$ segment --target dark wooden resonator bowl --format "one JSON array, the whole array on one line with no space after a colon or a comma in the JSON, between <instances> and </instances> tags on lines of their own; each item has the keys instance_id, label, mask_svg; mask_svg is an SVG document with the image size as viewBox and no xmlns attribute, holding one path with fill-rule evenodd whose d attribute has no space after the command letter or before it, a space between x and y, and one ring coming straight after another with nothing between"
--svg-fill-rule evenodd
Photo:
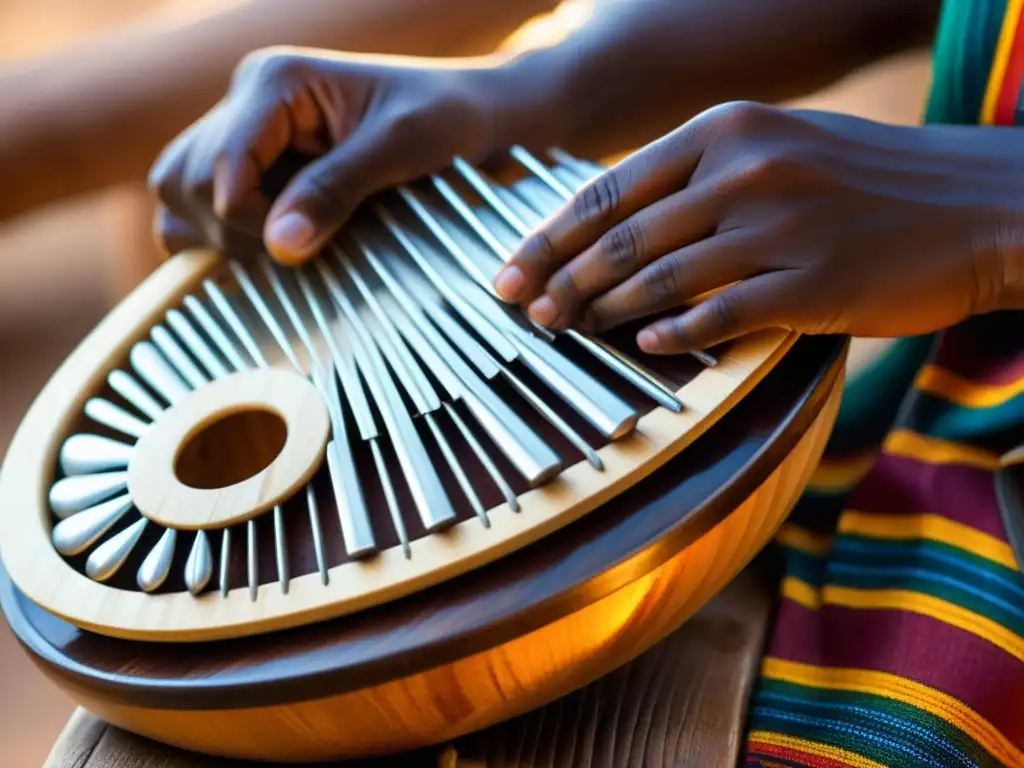
<instances>
[{"instance_id":1,"label":"dark wooden resonator bowl","mask_svg":"<svg viewBox=\"0 0 1024 768\"><path fill-rule=\"evenodd\" d=\"M726 585L768 542L805 486L834 423L842 386L846 339L803 336L744 398L682 452L588 515L506 557L412 595L339 618L263 635L199 643L160 643L119 639L83 631L28 601L0 569L0 603L17 636L37 665L76 701L110 723L157 740L207 754L280 762L311 761L395 753L446 741L544 705L612 671L668 635Z\"/></svg>"}]
</instances>

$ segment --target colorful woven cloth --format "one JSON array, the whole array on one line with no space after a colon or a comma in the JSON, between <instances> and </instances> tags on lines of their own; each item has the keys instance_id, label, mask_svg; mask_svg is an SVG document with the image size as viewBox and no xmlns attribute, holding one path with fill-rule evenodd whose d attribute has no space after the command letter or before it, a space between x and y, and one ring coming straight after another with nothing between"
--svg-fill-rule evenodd
<instances>
[{"instance_id":1,"label":"colorful woven cloth","mask_svg":"<svg viewBox=\"0 0 1024 768\"><path fill-rule=\"evenodd\" d=\"M750 711L746 766L770 767L897 766L946 768L1024 765L1024 579L1006 537L995 497L994 474L1000 454L1024 442L1024 314L1004 313L977 318L934 337L903 340L847 388L835 434L812 484L776 540L786 560L779 613ZM1024 0L950 0L946 4L936 46L934 81L926 119L941 123L1024 125L1020 97L1024 71Z\"/></svg>"}]
</instances>

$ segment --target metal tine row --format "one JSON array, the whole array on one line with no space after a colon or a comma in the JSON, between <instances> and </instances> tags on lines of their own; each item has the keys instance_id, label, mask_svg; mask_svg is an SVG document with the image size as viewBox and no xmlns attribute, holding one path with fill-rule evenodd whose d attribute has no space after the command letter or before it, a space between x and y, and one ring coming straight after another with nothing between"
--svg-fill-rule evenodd
<instances>
[{"instance_id":1,"label":"metal tine row","mask_svg":"<svg viewBox=\"0 0 1024 768\"><path fill-rule=\"evenodd\" d=\"M452 389L453 399L463 398L472 410L484 407L472 393L495 400L505 427L525 435L527 456L535 460L551 451L543 441L537 447L535 435L473 372L451 348L455 347L486 381L503 376L524 399L571 442L598 470L604 467L595 450L534 392L448 315L438 302L429 299L436 286L441 289L436 295L447 298L457 312L494 347L496 353L508 362L518 358L517 350L501 334L473 309L468 297L454 293L405 232L385 210L379 209L379 216L427 277L428 284L401 260L392 260L389 269L363 241L358 240L362 255L403 312L394 311L393 316L405 319L403 331L413 344L428 351L423 354L430 355L431 346L420 338L424 329L432 333L435 347L449 360L449 364L435 363L431 367L445 375L453 365L465 387ZM500 446L509 446L508 442L491 432ZM484 412L477 417L485 425L491 423ZM519 452L505 451L514 462ZM406 290L403 284L416 286L414 291ZM557 457L541 463L553 464ZM531 444L535 449L541 453L530 453Z\"/></svg>"},{"instance_id":2,"label":"metal tine row","mask_svg":"<svg viewBox=\"0 0 1024 768\"><path fill-rule=\"evenodd\" d=\"M50 506L61 520L52 532L55 547L65 555L75 555L98 543L133 507L127 489L127 467L135 446L91 433L70 436L61 449L60 462L66 476L51 487ZM195 386L200 386L208 380L191 362L165 327L158 325L151 332L151 341L138 342L130 351L129 362L136 374L170 405L179 400ZM110 578L120 570L148 527L148 520L142 518L98 546L87 558L86 572L91 578L102 581ZM140 565L136 578L141 590L153 591L161 586L169 576L176 546L177 531L166 529ZM154 421L165 409L134 376L122 370L113 370L108 377L110 388L141 413ZM131 437L140 437L151 426L106 399L94 398L86 411L97 422ZM197 533L186 564L185 584L194 594L202 591L210 577L211 558L206 533ZM179 327L183 319L174 318Z\"/></svg>"},{"instance_id":3,"label":"metal tine row","mask_svg":"<svg viewBox=\"0 0 1024 768\"><path fill-rule=\"evenodd\" d=\"M681 411L682 405L671 389L645 368L605 343L569 328L565 333L600 361L661 405L676 412ZM528 235L532 229L495 191L495 186L461 158L455 158L455 169L480 195L493 211L521 237ZM433 185L442 196L500 259L507 260L512 254L509 248L498 240L477 214L440 175L435 174L431 178ZM535 163L527 168L559 193L566 187L541 164ZM541 176L538 169L543 169L547 175ZM512 154L516 159L522 161L518 154Z\"/></svg>"},{"instance_id":4,"label":"metal tine row","mask_svg":"<svg viewBox=\"0 0 1024 768\"><path fill-rule=\"evenodd\" d=\"M506 310L505 305L494 297L488 286L486 292L452 264L452 259L462 267L470 258L437 218L423 206L415 192L405 190L404 199L415 201L414 212L441 246L441 250L420 239L379 204L374 209L377 216L402 247L403 251L470 326L482 331L486 341L497 351L512 349L511 355L504 354L506 361L520 360L562 399L608 439L616 439L631 432L640 414L618 396L554 348L526 330Z\"/></svg>"}]
</instances>

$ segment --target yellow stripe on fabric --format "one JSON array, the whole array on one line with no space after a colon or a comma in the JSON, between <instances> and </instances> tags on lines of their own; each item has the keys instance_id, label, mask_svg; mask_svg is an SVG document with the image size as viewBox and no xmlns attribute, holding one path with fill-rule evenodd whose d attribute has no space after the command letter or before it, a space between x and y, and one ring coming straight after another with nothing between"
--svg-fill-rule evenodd
<instances>
[{"instance_id":1,"label":"yellow stripe on fabric","mask_svg":"<svg viewBox=\"0 0 1024 768\"><path fill-rule=\"evenodd\" d=\"M829 759L856 768L888 768L882 764L852 752L830 745L766 731L751 731L748 737L749 741L761 743L777 747L796 750L807 754Z\"/></svg>"},{"instance_id":2,"label":"yellow stripe on fabric","mask_svg":"<svg viewBox=\"0 0 1024 768\"><path fill-rule=\"evenodd\" d=\"M990 72L984 101L982 106L980 123L984 125L993 125L996 111L1005 76L1022 10L1024 6L1024 0L1009 0L1006 9L997 47Z\"/></svg>"},{"instance_id":3,"label":"yellow stripe on fabric","mask_svg":"<svg viewBox=\"0 0 1024 768\"><path fill-rule=\"evenodd\" d=\"M832 535L817 534L791 523L786 523L780 529L776 536L776 541L782 546L796 550L812 556L821 557L830 551L833 539Z\"/></svg>"},{"instance_id":4,"label":"yellow stripe on fabric","mask_svg":"<svg viewBox=\"0 0 1024 768\"><path fill-rule=\"evenodd\" d=\"M959 700L936 689L894 674L875 670L818 666L766 656L762 666L762 674L766 677L806 687L862 693L891 699L927 712L955 726L1005 765L1024 766L1024 753L984 717Z\"/></svg>"},{"instance_id":5,"label":"yellow stripe on fabric","mask_svg":"<svg viewBox=\"0 0 1024 768\"><path fill-rule=\"evenodd\" d=\"M1010 545L993 536L966 525L934 514L894 515L871 514L853 510L843 511L838 524L838 532L890 540L922 539L943 543L1011 569L1017 570L1017 563Z\"/></svg>"},{"instance_id":6,"label":"yellow stripe on fabric","mask_svg":"<svg viewBox=\"0 0 1024 768\"><path fill-rule=\"evenodd\" d=\"M804 581L792 576L787 576L782 579L781 590L782 596L810 609L817 609L821 607L821 594L818 589Z\"/></svg>"},{"instance_id":7,"label":"yellow stripe on fabric","mask_svg":"<svg viewBox=\"0 0 1024 768\"><path fill-rule=\"evenodd\" d=\"M862 589L829 584L821 589L821 604L864 609L884 609L903 610L927 616L979 637L1024 662L1024 638L995 621L960 606L939 598L919 592L897 589Z\"/></svg>"},{"instance_id":8,"label":"yellow stripe on fabric","mask_svg":"<svg viewBox=\"0 0 1024 768\"><path fill-rule=\"evenodd\" d=\"M1024 377L1011 383L997 385L977 383L936 365L928 365L922 369L914 385L918 390L943 399L956 405L968 408L987 408L999 406L1011 400L1024 392Z\"/></svg>"},{"instance_id":9,"label":"yellow stripe on fabric","mask_svg":"<svg viewBox=\"0 0 1024 768\"><path fill-rule=\"evenodd\" d=\"M843 459L822 460L815 469L807 486L807 490L825 493L841 492L851 488L869 472L878 456L875 452Z\"/></svg>"},{"instance_id":10,"label":"yellow stripe on fabric","mask_svg":"<svg viewBox=\"0 0 1024 768\"><path fill-rule=\"evenodd\" d=\"M884 453L892 456L912 459L927 464L956 464L984 470L995 470L1001 467L1000 456L992 452L939 439L921 435L908 430L893 430L886 440L883 449Z\"/></svg>"}]
</instances>

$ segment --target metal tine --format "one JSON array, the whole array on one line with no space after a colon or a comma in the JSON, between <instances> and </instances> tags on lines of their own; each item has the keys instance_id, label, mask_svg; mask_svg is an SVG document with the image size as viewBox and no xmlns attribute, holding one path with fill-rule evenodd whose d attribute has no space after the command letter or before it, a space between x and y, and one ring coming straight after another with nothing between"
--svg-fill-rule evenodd
<instances>
[{"instance_id":1,"label":"metal tine","mask_svg":"<svg viewBox=\"0 0 1024 768\"><path fill-rule=\"evenodd\" d=\"M149 429L151 425L144 422L106 399L95 397L88 400L84 408L85 414L93 420L123 434L136 438L141 438Z\"/></svg>"},{"instance_id":2,"label":"metal tine","mask_svg":"<svg viewBox=\"0 0 1024 768\"><path fill-rule=\"evenodd\" d=\"M173 405L183 399L191 391L191 387L183 380L155 346L151 342L143 341L135 344L129 354L129 362L137 374L147 383L168 403Z\"/></svg>"},{"instance_id":3,"label":"metal tine","mask_svg":"<svg viewBox=\"0 0 1024 768\"><path fill-rule=\"evenodd\" d=\"M602 471L604 466L597 452L566 422L508 368L493 356L485 347L466 331L438 304L428 300L420 300L420 306L448 339L480 373L486 380L502 376L511 383L524 399L572 443L597 470ZM422 277L412 273L412 266L399 262L398 267L402 270L404 281L416 284L415 296L422 297L426 291L421 290Z\"/></svg>"},{"instance_id":4,"label":"metal tine","mask_svg":"<svg viewBox=\"0 0 1024 768\"><path fill-rule=\"evenodd\" d=\"M170 573L174 554L177 536L177 530L167 527L161 537L144 559L137 572L136 582L144 592L152 592L159 588L166 580Z\"/></svg>"},{"instance_id":5,"label":"metal tine","mask_svg":"<svg viewBox=\"0 0 1024 768\"><path fill-rule=\"evenodd\" d=\"M675 412L680 412L683 406L672 390L639 364L629 359L600 340L583 335L572 329L565 332L606 365L661 405ZM456 162L456 169L485 200L520 236L525 237L532 231L530 226L517 215L501 198L496 195L488 182L466 162ZM503 245L495 252L506 260L511 254ZM456 193L449 188L439 190L448 199ZM491 238L487 243L493 248L500 245L496 239ZM471 220L469 225L478 231L486 228L478 227Z\"/></svg>"},{"instance_id":6,"label":"metal tine","mask_svg":"<svg viewBox=\"0 0 1024 768\"><path fill-rule=\"evenodd\" d=\"M557 147L548 148L548 152L555 161L561 166L575 175L580 181L581 186L601 173L602 171L601 167L591 163L584 161Z\"/></svg>"},{"instance_id":7,"label":"metal tine","mask_svg":"<svg viewBox=\"0 0 1024 768\"><path fill-rule=\"evenodd\" d=\"M379 326L381 333L373 333L374 337L404 387L417 410L421 416L440 409L441 402L432 384L424 374L420 365L414 360L405 344L387 315L381 308L374 295L347 256L335 251L334 256L347 278L355 285L357 292ZM372 327L372 322L367 318L363 318L368 327Z\"/></svg>"},{"instance_id":8,"label":"metal tine","mask_svg":"<svg viewBox=\"0 0 1024 768\"><path fill-rule=\"evenodd\" d=\"M248 579L250 600L254 602L257 598L259 584L258 581L258 562L257 541L255 521L251 519L246 523L247 535L247 573Z\"/></svg>"},{"instance_id":9,"label":"metal tine","mask_svg":"<svg viewBox=\"0 0 1024 768\"><path fill-rule=\"evenodd\" d=\"M312 482L306 486L306 498L310 519L310 523L313 536L314 551L322 584L326 586L329 582L329 574L324 549L324 540L320 520L318 506Z\"/></svg>"},{"instance_id":10,"label":"metal tine","mask_svg":"<svg viewBox=\"0 0 1024 768\"><path fill-rule=\"evenodd\" d=\"M216 284L208 279L202 284L214 305L254 360L257 367L269 367L268 363L257 343L227 298ZM250 601L255 601L258 595L259 583L258 584L257 539L255 521L251 519L247 523L247 571ZM230 545L226 528L222 545L221 592L225 597L228 592L227 586L228 570L227 559ZM211 334L215 341L220 338L226 349L231 349L233 354L224 353L230 360L236 360L242 364L237 370L243 370L250 367L243 362L237 350L221 330L217 335ZM218 327L212 317L205 313L213 327Z\"/></svg>"},{"instance_id":11,"label":"metal tine","mask_svg":"<svg viewBox=\"0 0 1024 768\"><path fill-rule=\"evenodd\" d=\"M108 376L107 382L111 388L134 407L154 421L163 414L164 409L142 386L132 375L116 368Z\"/></svg>"},{"instance_id":12,"label":"metal tine","mask_svg":"<svg viewBox=\"0 0 1024 768\"><path fill-rule=\"evenodd\" d=\"M378 409L388 428L392 444L402 466L421 520L428 531L434 531L455 522L456 514L425 449L417 430L388 373L378 347L336 278L327 267L324 259L318 259L315 263L331 297L346 315L354 332L352 339L361 341L368 358L368 369L363 369L364 377L378 405Z\"/></svg>"},{"instance_id":13,"label":"metal tine","mask_svg":"<svg viewBox=\"0 0 1024 768\"><path fill-rule=\"evenodd\" d=\"M458 292L453 290L447 281L438 273L430 260L424 257L417 245L413 243L409 233L396 221L386 209L379 205L374 208L377 217L402 246L405 252L440 294L487 342L499 357L510 363L519 357L517 350L499 329L486 320L473 304ZM514 324L513 320L506 315L501 314L506 326Z\"/></svg>"},{"instance_id":14,"label":"metal tine","mask_svg":"<svg viewBox=\"0 0 1024 768\"><path fill-rule=\"evenodd\" d=\"M537 485L561 470L562 462L557 453L549 446L481 379L423 314L416 302L386 270L372 251L364 247L364 255L387 288L397 304L391 314L401 325L403 335L436 374L452 379L453 394L459 394L481 425L531 485Z\"/></svg>"},{"instance_id":15,"label":"metal tine","mask_svg":"<svg viewBox=\"0 0 1024 768\"><path fill-rule=\"evenodd\" d=\"M240 371L249 367L228 338L224 331L201 302L195 297L191 295L186 295L183 301L184 305L211 339L235 371Z\"/></svg>"},{"instance_id":16,"label":"metal tine","mask_svg":"<svg viewBox=\"0 0 1024 768\"><path fill-rule=\"evenodd\" d=\"M159 587L167 577L174 551L174 539L166 532L139 569L138 582L145 591L151 591ZM196 389L210 381L188 357L166 329L158 325L151 332L153 340L168 358L175 369ZM186 562L185 577L186 585L192 595L198 595L209 581L212 565L208 542L205 532L200 530L195 537ZM179 328L188 325L185 335L186 343L195 350L195 344L206 345L178 312L179 320L175 321ZM211 373L217 379L217 369L215 365ZM167 316L169 323L172 317L170 311ZM227 374L222 365L219 370ZM212 357L212 351L207 347L207 351Z\"/></svg>"},{"instance_id":17,"label":"metal tine","mask_svg":"<svg viewBox=\"0 0 1024 768\"><path fill-rule=\"evenodd\" d=\"M192 595L198 595L204 590L212 577L213 567L212 555L207 532L200 529L196 534L193 544L186 562L184 575L186 586Z\"/></svg>"},{"instance_id":18,"label":"metal tine","mask_svg":"<svg viewBox=\"0 0 1024 768\"><path fill-rule=\"evenodd\" d=\"M277 504L273 510L273 524L275 540L275 548L278 579L284 594L288 594L289 589L290 575L287 553L286 537L281 507Z\"/></svg>"},{"instance_id":19,"label":"metal tine","mask_svg":"<svg viewBox=\"0 0 1024 768\"><path fill-rule=\"evenodd\" d=\"M188 320L182 312L176 309L170 309L165 316L168 324L185 345L200 362L213 379L219 379L228 375L228 369L220 360L212 349Z\"/></svg>"},{"instance_id":20,"label":"metal tine","mask_svg":"<svg viewBox=\"0 0 1024 768\"><path fill-rule=\"evenodd\" d=\"M436 408L423 411L424 418L445 459L472 508L485 527L490 527L490 520L476 491L459 464L447 440L433 417L433 411L440 409L441 401L433 387L409 352L405 342L363 278L359 271L347 256L340 253L335 253L346 274L361 294L396 349L405 352L403 356L419 375L414 380L425 390L423 394L436 404ZM364 243L356 238L359 247L365 254L369 252Z\"/></svg>"},{"instance_id":21,"label":"metal tine","mask_svg":"<svg viewBox=\"0 0 1024 768\"><path fill-rule=\"evenodd\" d=\"M188 384L195 390L209 382L208 377L199 370L168 330L163 325L155 325L151 331L151 337L158 348L177 370Z\"/></svg>"},{"instance_id":22,"label":"metal tine","mask_svg":"<svg viewBox=\"0 0 1024 768\"><path fill-rule=\"evenodd\" d=\"M597 470L603 471L604 465L596 451L566 422L517 376L497 359L486 348L449 316L439 304L421 299L420 306L448 339L479 372L486 380L501 376L511 383L523 398L577 448ZM422 297L425 292L420 285L422 278L412 272L412 267L399 261L395 266L402 271L403 282L416 284L415 296Z\"/></svg>"},{"instance_id":23,"label":"metal tine","mask_svg":"<svg viewBox=\"0 0 1024 768\"><path fill-rule=\"evenodd\" d=\"M481 328L482 336L489 325L495 333L499 326L503 332L503 342L512 346L516 353L512 359L520 359L554 391L604 435L613 440L634 429L638 414L616 395L549 345L544 344L502 313L497 302L490 302L487 296L481 295L475 309L469 309L470 302L458 298L458 292L471 293L480 289L463 274L457 275L453 268L443 278L423 255L405 231L385 209L377 208L377 214L391 233L402 245L406 252L447 300L451 297L452 306L463 315L472 326ZM437 260L436 267L444 270L444 260ZM456 291L449 284L458 284L462 280L460 291Z\"/></svg>"},{"instance_id":24,"label":"metal tine","mask_svg":"<svg viewBox=\"0 0 1024 768\"><path fill-rule=\"evenodd\" d=\"M231 538L231 531L230 527L225 527L222 531L221 546L220 553L219 582L221 597L227 597L229 593L230 583L230 560Z\"/></svg>"},{"instance_id":25,"label":"metal tine","mask_svg":"<svg viewBox=\"0 0 1024 768\"><path fill-rule=\"evenodd\" d=\"M296 270L297 282L325 342L356 422L362 440L367 441L377 438L379 434L363 385L359 378L356 360L356 350L362 351L360 346L343 347L338 344L333 330L325 312L323 304L317 296L312 284L304 269ZM335 313L335 321L340 326L344 326L345 320ZM341 332L341 337L352 338L352 332Z\"/></svg>"},{"instance_id":26,"label":"metal tine","mask_svg":"<svg viewBox=\"0 0 1024 768\"><path fill-rule=\"evenodd\" d=\"M301 364L294 348L274 314L245 269L238 261L231 261L229 266L239 285L263 322L297 372L303 375L308 375ZM273 510L273 525L274 529L276 562L278 577L283 593L288 594L290 577L284 526L283 515L280 505L276 505ZM294 306L274 271L266 264L267 274L279 300L301 340L307 347L312 359L316 360L316 350ZM321 392L326 397L322 382L318 377L314 377L314 383ZM319 526L313 529L314 537Z\"/></svg>"},{"instance_id":27,"label":"metal tine","mask_svg":"<svg viewBox=\"0 0 1024 768\"><path fill-rule=\"evenodd\" d=\"M411 549L404 523L401 518L400 508L388 468L380 446L379 440L372 440L370 445L374 463L381 481L387 507L391 516L396 529L399 533L404 555L407 559L411 559Z\"/></svg>"},{"instance_id":28,"label":"metal tine","mask_svg":"<svg viewBox=\"0 0 1024 768\"><path fill-rule=\"evenodd\" d=\"M66 476L84 475L94 473L128 468L134 449L134 445L89 433L80 433L70 436L62 445L59 458L60 466Z\"/></svg>"},{"instance_id":29,"label":"metal tine","mask_svg":"<svg viewBox=\"0 0 1024 768\"><path fill-rule=\"evenodd\" d=\"M513 489L507 482L484 448L469 429L456 409L447 402L443 404L451 419L455 424L459 431L504 497L510 508L515 512L519 512L521 508L517 497Z\"/></svg>"},{"instance_id":30,"label":"metal tine","mask_svg":"<svg viewBox=\"0 0 1024 768\"><path fill-rule=\"evenodd\" d=\"M330 381L321 369L319 361L321 356L310 334L280 276L268 258L263 258L262 266L273 291L300 340L305 347L312 363L311 379L327 404L332 424L332 440L327 449L327 462L337 505L344 543L350 556L357 557L378 551L351 454L340 396L333 381L334 373L330 373ZM318 518L314 523L315 500L309 510L315 550L323 551L323 542L315 541L320 528ZM261 315L265 313L273 320L268 307L262 303ZM274 335L284 339L283 330ZM307 501L314 495L308 490ZM293 351L289 357L297 360Z\"/></svg>"},{"instance_id":31,"label":"metal tine","mask_svg":"<svg viewBox=\"0 0 1024 768\"><path fill-rule=\"evenodd\" d=\"M346 428L339 383L354 417L362 440L370 443L375 462L377 462L379 433L356 368L356 349L362 360L362 350L357 341L345 348L339 345L322 305L304 269L296 270L298 284L329 351L334 366L325 385L334 438L327 451L328 466L337 502L343 538L350 555L369 554L377 549ZM394 497L393 490L389 494L390 476L382 462L376 466L393 523L406 557L411 557L408 535L397 506L392 507L390 499ZM346 333L342 337L353 338L352 333ZM337 317L339 325L345 321Z\"/></svg>"},{"instance_id":32,"label":"metal tine","mask_svg":"<svg viewBox=\"0 0 1024 768\"><path fill-rule=\"evenodd\" d=\"M257 367L269 367L269 364L258 344L231 303L218 286L211 280L207 280L202 284L213 304L255 363ZM237 370L243 370L252 366L243 362ZM241 360L236 349L235 355Z\"/></svg>"},{"instance_id":33,"label":"metal tine","mask_svg":"<svg viewBox=\"0 0 1024 768\"><path fill-rule=\"evenodd\" d=\"M510 149L510 155L525 168L531 172L564 200L570 200L578 190L573 190L564 183L548 168L524 148L520 146L515 146ZM718 364L718 360L712 355L702 350L697 350L689 353L706 366L713 367ZM626 361L628 365L632 361Z\"/></svg>"},{"instance_id":34,"label":"metal tine","mask_svg":"<svg viewBox=\"0 0 1024 768\"><path fill-rule=\"evenodd\" d=\"M127 486L128 472L123 470L91 474L87 474L71 476L60 479L49 488L48 501L52 512L58 517L63 519L80 512L125 490Z\"/></svg>"}]
</instances>

